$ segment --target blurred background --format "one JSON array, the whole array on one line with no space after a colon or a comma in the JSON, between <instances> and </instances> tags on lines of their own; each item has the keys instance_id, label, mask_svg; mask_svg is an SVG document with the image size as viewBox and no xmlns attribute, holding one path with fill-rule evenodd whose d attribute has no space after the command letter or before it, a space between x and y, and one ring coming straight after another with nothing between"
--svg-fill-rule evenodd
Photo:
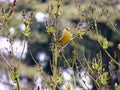
<instances>
[{"instance_id":1,"label":"blurred background","mask_svg":"<svg viewBox=\"0 0 120 90\"><path fill-rule=\"evenodd\" d=\"M9 56L9 53L8 53L10 46L9 42L7 40L8 30L14 41L13 43L14 51L14 55L17 61L20 57L22 52L23 44L24 40L23 33L25 27L23 23L22 22L22 13L23 9L28 15L31 11L35 14L34 15L31 26L30 25L31 31L31 33L29 39L29 46L37 62L41 64L43 68L46 73L52 75L52 73L50 65L50 61L52 57L50 50L50 46L51 42L50 37L46 30L45 23L50 17L46 10L47 10L48 6L54 3L56 3L52 0L17 0L16 9L14 14L12 15L11 20L7 23L8 27L5 27L5 28L0 37L0 52L6 55L7 56ZM83 28L88 30L88 34L84 36L83 39L77 39L79 47L80 56L79 56L82 60L83 56L83 52L87 58L91 59L95 57L99 52L101 50L104 62L104 63L108 63L104 67L105 71L108 71L109 58L101 48L94 37L96 37L96 35L97 34L91 32L93 29L93 32L95 28L93 19L92 19L94 16L86 20L80 17L84 14L88 14L89 16L89 1L95 1L93 0L78 0L81 7L87 11L80 13L79 13L76 8L74 2L77 0L63 0L63 4L62 7L63 11L63 15L61 16L60 25L61 29L65 28L67 26L71 28L73 33L74 33L74 28L80 21L81 23ZM100 12L102 7L109 10L110 12L109 16L104 17L106 16L101 17L97 16L98 20L97 21L98 29L100 34L100 38L105 38L109 41L110 45L108 49L109 52L113 57L116 56L115 58L119 63L120 61L120 50L117 49L117 46L120 42L120 35L119 35L115 32L114 27L120 32L120 1L118 0L98 0L96 1L102 5L100 7L97 3L95 7L96 11L96 15ZM23 90L28 90L32 88L34 88L34 86L39 86L42 88L39 90L47 90L43 87L42 86L43 82L36 68L36 65L32 59L32 58L27 49L27 43L25 46L25 50L22 57L22 63L20 67L21 76L20 81L22 89ZM4 62L0 56L0 90L12 90L13 85L12 87L13 82L10 80L9 75L7 71L7 68ZM60 86L60 90L66 90L65 85L69 82L73 85L72 75L73 73L70 69L70 68L65 65L63 66L64 62L60 59L59 66L61 69L62 74L64 77L66 81L63 85ZM92 83L89 76L85 76L84 73L85 73L81 68L80 72L82 77L82 79L78 79L77 84L76 90L79 90L80 86L82 89L82 87L87 90L87 88L84 84L83 79L87 82L87 86L92 90L96 90L96 89ZM4 8L7 11L13 1L14 0L0 0L0 8ZM73 52L72 52L74 48L73 44L71 44L66 48L65 49L65 56L69 58L72 58ZM120 67L116 66L115 69L119 71L119 76L120 74ZM116 77L112 79L115 80L120 83L120 81ZM76 78L78 75L78 73L76 73ZM102 11L101 16L104 14ZM89 29L88 29L88 25L89 25ZM110 19L106 18L109 17Z\"/></svg>"}]
</instances>

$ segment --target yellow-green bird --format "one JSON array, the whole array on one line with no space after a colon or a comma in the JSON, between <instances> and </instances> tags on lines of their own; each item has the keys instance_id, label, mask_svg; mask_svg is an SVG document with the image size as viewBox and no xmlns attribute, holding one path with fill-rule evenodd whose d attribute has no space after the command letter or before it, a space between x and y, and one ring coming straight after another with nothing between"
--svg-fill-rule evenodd
<instances>
[{"instance_id":1,"label":"yellow-green bird","mask_svg":"<svg viewBox=\"0 0 120 90\"><path fill-rule=\"evenodd\" d=\"M67 43L71 40L72 36L72 35L71 31L69 27L66 27L62 32L62 34L58 42L63 45Z\"/></svg>"}]
</instances>

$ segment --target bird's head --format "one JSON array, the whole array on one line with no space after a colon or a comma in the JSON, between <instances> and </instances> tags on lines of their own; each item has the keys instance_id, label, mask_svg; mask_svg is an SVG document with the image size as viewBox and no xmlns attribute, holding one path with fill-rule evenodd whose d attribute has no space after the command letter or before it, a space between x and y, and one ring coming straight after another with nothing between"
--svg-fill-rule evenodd
<instances>
[{"instance_id":1,"label":"bird's head","mask_svg":"<svg viewBox=\"0 0 120 90\"><path fill-rule=\"evenodd\" d=\"M66 27L65 30L69 32L70 32L70 28L68 27Z\"/></svg>"}]
</instances>

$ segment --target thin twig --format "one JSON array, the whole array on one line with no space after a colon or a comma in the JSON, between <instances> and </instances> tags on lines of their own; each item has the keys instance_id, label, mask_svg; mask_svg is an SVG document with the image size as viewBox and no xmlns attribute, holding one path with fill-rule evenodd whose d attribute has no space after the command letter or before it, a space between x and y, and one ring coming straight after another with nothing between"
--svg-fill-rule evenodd
<instances>
[{"instance_id":1,"label":"thin twig","mask_svg":"<svg viewBox=\"0 0 120 90\"><path fill-rule=\"evenodd\" d=\"M13 66L10 64L2 53L0 53L0 54L2 58L9 67Z\"/></svg>"},{"instance_id":2,"label":"thin twig","mask_svg":"<svg viewBox=\"0 0 120 90\"><path fill-rule=\"evenodd\" d=\"M19 68L20 62L21 62L24 51L25 47L27 41L25 39L23 46L22 52L20 58L18 62L18 65L17 65Z\"/></svg>"}]
</instances>

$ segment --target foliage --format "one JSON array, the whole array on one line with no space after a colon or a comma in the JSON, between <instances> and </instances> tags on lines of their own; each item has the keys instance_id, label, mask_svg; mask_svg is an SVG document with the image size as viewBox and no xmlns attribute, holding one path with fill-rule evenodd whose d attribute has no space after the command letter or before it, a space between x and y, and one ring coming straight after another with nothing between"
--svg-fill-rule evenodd
<instances>
[{"instance_id":1,"label":"foliage","mask_svg":"<svg viewBox=\"0 0 120 90\"><path fill-rule=\"evenodd\" d=\"M34 51L32 51L32 49L37 50L36 46L32 47L30 47L31 43L36 43L37 42L39 46L40 42L36 40L39 40L40 36L33 42L30 38L31 34L35 31L31 29L36 29L35 26L32 27L32 23L34 25L33 14L32 10L36 9L33 7L31 2L30 5L24 7L30 14L28 15L24 10L22 13L21 17L21 21L24 25L25 27L23 32L20 36L24 36L25 41L21 56L18 62L14 63L16 59L14 55L13 44L13 36L9 34L11 33L5 28L9 28L9 26L7 26L9 22L13 22L12 18L15 12L15 8L16 8L19 15L18 11L21 10L22 4L27 4L22 2L17 7L16 2L16 0L14 0L14 2L9 6L11 7L7 7L8 10L2 8L1 15L1 19L0 28L1 32L4 32L3 35L7 36L12 49L13 50L9 51L10 55L8 56L9 60L7 60L7 56L6 56L2 53L0 53L1 59L5 62L8 67L8 70L10 74L10 78L16 83L15 90L21 90L19 79L20 79L20 65L22 62L22 57L26 42L28 45L28 52L33 61L36 65L39 74L43 77L43 81L47 84L47 89L50 90L58 90L62 84L64 84L65 80L61 73L60 67L64 68L68 67L72 70L73 88L69 82L66 85L66 89L69 90L76 90L78 79L77 81L76 73L80 73L80 74L79 78L82 78L80 71L82 68L85 72L85 74L89 76L93 82L95 86L95 88L99 90L103 87L107 90L109 90L113 85L113 89L119 90L120 88L119 84L117 83L117 79L119 83L119 74L118 69L114 68L116 67L120 67L119 59L120 45L119 38L117 44L113 41L111 40L113 39L108 36L114 33L117 35L115 36L120 36L120 32L119 31L114 24L115 17L113 15L113 19L110 15L114 13L107 8L103 6L105 5L109 5L112 3L107 1L106 0L101 2L99 0L97 1L80 1L84 3L82 4L84 5L80 4L79 0L68 1L58 0L51 2L54 4L49 5L47 10L47 14L48 12L50 17L49 17L48 21L46 21L44 30L45 29L47 30L46 34L50 39L48 43L50 43L49 47L48 47L51 53L52 60L50 60L50 65L52 73L51 75L46 74L43 69L42 64L38 63L34 55ZM66 19L68 19L71 14L69 13L74 13L71 20L72 21L76 20L74 26L71 22L69 26L71 28L70 35L72 32L72 36L66 43L62 44L59 43L60 38L60 34L64 35L61 30L64 27L61 25L65 23L62 21L63 16L68 18ZM118 52L114 55L110 52L109 51L112 46L116 48ZM68 8L66 4L66 3L70 4L74 6L70 11L64 10L64 8ZM104 26L106 27L100 27L105 24L100 25L100 21L104 21L108 24ZM90 90L90 88L89 88L84 80L82 80L87 89ZM116 81L112 80L111 80L113 76L117 76ZM88 57L90 52L91 54L92 52L91 57ZM112 81L114 85L110 84L110 81ZM40 90L39 85L36 90ZM89 44L84 41L88 41L87 40L90 42ZM110 33L106 31L110 29ZM34 1L34 4L36 4L37 1ZM104 28L107 27L107 25L111 28ZM42 33L43 32L37 31L38 33ZM66 16L67 11L68 12L68 16ZM31 1L27 0L26 2L30 2ZM75 12L71 12L72 10L74 11L75 9ZM84 26L83 24L85 24L85 28ZM34 37L37 38L37 36ZM42 86L45 87L45 85ZM79 89L82 90L82 88ZM105 29L103 30L100 29ZM71 51L70 53L68 52ZM91 48L91 52L90 51Z\"/></svg>"}]
</instances>

